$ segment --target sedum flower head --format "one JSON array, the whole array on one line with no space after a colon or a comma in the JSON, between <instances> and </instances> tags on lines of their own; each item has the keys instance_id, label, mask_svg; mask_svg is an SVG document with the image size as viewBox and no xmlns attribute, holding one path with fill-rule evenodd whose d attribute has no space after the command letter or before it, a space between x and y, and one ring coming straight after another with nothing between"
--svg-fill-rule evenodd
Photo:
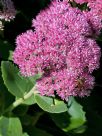
<instances>
[{"instance_id":1,"label":"sedum flower head","mask_svg":"<svg viewBox=\"0 0 102 136\"><path fill-rule=\"evenodd\" d=\"M90 89L92 89L94 85L94 76L93 78L90 74L86 73L77 73L70 69L62 69L62 70L54 72L50 75L48 76L44 76L42 79L38 80L37 85L36 85L41 95L54 96L56 91L56 94L64 100L68 100L68 97L71 96L78 96L82 97L85 96L89 96L90 92Z\"/></svg>"},{"instance_id":2,"label":"sedum flower head","mask_svg":"<svg viewBox=\"0 0 102 136\"><path fill-rule=\"evenodd\" d=\"M38 80L36 86L38 90L41 95L53 96L57 94L62 100L68 100L68 96L79 96L81 97L90 95L90 91L94 86L94 77L91 75L93 71L99 67L99 62L101 53L99 47L93 38L93 32L94 22L91 26L91 21L88 17L87 13L82 11L77 8L73 8L65 1L67 0L61 1L56 1L54 0L48 8L40 12L37 16L32 22L32 26L35 27L35 31L30 30L18 36L16 40L17 45L13 55L14 61L19 67L22 75L27 76L32 76L40 72L43 73L42 78ZM100 33L95 32L95 36ZM93 18L94 20L94 15Z\"/></svg>"}]
</instances>

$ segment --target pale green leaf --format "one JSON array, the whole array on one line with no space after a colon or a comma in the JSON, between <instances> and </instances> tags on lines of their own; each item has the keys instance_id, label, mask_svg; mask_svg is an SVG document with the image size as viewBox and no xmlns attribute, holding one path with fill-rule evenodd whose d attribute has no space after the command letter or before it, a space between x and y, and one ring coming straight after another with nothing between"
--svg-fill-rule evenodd
<instances>
[{"instance_id":1,"label":"pale green leaf","mask_svg":"<svg viewBox=\"0 0 102 136\"><path fill-rule=\"evenodd\" d=\"M67 108L66 104L62 101L60 101L54 98L44 96L38 95L40 94L35 94L35 98L36 102L39 106L41 108L45 111L52 113L59 113L67 111Z\"/></svg>"},{"instance_id":2,"label":"pale green leaf","mask_svg":"<svg viewBox=\"0 0 102 136\"><path fill-rule=\"evenodd\" d=\"M22 136L22 128L19 118L15 117L12 117L8 118L3 116L1 117L0 118L0 136Z\"/></svg>"}]
</instances>

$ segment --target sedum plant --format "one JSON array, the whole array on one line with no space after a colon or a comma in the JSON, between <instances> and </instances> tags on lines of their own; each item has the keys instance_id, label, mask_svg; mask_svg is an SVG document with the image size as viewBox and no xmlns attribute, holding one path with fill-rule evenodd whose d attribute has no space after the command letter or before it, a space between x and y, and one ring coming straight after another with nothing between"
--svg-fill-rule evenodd
<instances>
[{"instance_id":1,"label":"sedum plant","mask_svg":"<svg viewBox=\"0 0 102 136\"><path fill-rule=\"evenodd\" d=\"M0 48L4 54L0 50L1 55L0 86L0 136L65 136L74 136L72 135L81 136L89 136L94 134L94 136L101 136L101 125L102 117L95 112L93 113L94 105L96 105L96 101L91 106L91 101L93 101L93 93L91 94L92 90L94 90L97 85L95 77L94 71L100 69L101 52L101 48L98 42L101 41L102 17L101 12L102 8L102 4L100 0L95 0L95 2L92 0L52 0L49 4L39 11L37 15L32 20L32 24L30 29L24 32L22 31L15 39L15 47L12 49L10 49L10 44L3 36L0 40L1 47ZM1 2L4 7L0 12L0 20L8 21L14 18L16 14L16 11L12 2L8 0L1 0ZM17 14L21 14L24 18L28 18L21 9ZM41 0L40 4L44 5L45 0ZM93 128L96 124L97 127L95 133ZM5 31L6 31L5 25L3 26ZM25 19L27 24L29 21ZM16 22L17 21L15 18L14 22ZM9 53L6 55L7 51ZM91 122L92 119L94 123ZM93 126L89 125L92 124Z\"/></svg>"}]
</instances>

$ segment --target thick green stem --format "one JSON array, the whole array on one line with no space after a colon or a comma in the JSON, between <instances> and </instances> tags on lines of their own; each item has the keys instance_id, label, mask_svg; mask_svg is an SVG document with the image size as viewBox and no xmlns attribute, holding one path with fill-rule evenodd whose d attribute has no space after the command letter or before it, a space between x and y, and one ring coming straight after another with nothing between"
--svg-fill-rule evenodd
<instances>
[{"instance_id":1,"label":"thick green stem","mask_svg":"<svg viewBox=\"0 0 102 136\"><path fill-rule=\"evenodd\" d=\"M14 109L21 104L35 93L39 93L36 91L35 85L27 94L25 94L23 98L20 98L18 99L14 102L5 110L3 114L8 113L6 112L10 112Z\"/></svg>"}]
</instances>

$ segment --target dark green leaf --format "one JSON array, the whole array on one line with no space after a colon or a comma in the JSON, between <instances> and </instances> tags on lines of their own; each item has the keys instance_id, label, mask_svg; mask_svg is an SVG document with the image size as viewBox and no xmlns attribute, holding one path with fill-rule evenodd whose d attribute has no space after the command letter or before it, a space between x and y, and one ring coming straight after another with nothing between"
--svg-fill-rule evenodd
<instances>
[{"instance_id":1,"label":"dark green leaf","mask_svg":"<svg viewBox=\"0 0 102 136\"><path fill-rule=\"evenodd\" d=\"M21 76L17 67L12 64L11 62L7 61L2 61L1 65L2 75L3 79L5 84L8 89L9 92L18 98L23 98L25 94L26 94L32 89L36 82L36 79L40 78L41 76L40 74L33 77L28 78L26 77ZM23 103L30 105L35 103L34 98L34 96L31 96L31 97Z\"/></svg>"},{"instance_id":2,"label":"dark green leaf","mask_svg":"<svg viewBox=\"0 0 102 136\"><path fill-rule=\"evenodd\" d=\"M33 125L34 126L37 122L43 113L44 112L37 112L33 113L33 116L32 116L25 114L25 115L20 117L20 119L23 125L28 126L29 125Z\"/></svg>"},{"instance_id":3,"label":"dark green leaf","mask_svg":"<svg viewBox=\"0 0 102 136\"><path fill-rule=\"evenodd\" d=\"M7 59L5 60L10 59L11 59L10 55L11 56L10 52L11 53L10 51L13 50L13 46L9 43L6 41L4 41L0 40L0 55L2 59Z\"/></svg>"},{"instance_id":4,"label":"dark green leaf","mask_svg":"<svg viewBox=\"0 0 102 136\"><path fill-rule=\"evenodd\" d=\"M31 136L52 136L52 135L45 131L41 129L39 129L35 127L29 126L31 127L26 127L27 133Z\"/></svg>"},{"instance_id":5,"label":"dark green leaf","mask_svg":"<svg viewBox=\"0 0 102 136\"><path fill-rule=\"evenodd\" d=\"M17 116L24 116L28 110L28 106L26 105L21 105L17 107L13 110L13 113Z\"/></svg>"},{"instance_id":6,"label":"dark green leaf","mask_svg":"<svg viewBox=\"0 0 102 136\"><path fill-rule=\"evenodd\" d=\"M9 107L13 102L15 99L15 97L9 93L7 89L4 84L3 80L1 76L1 69L0 71L0 114L2 114L7 107L8 109L8 105Z\"/></svg>"},{"instance_id":7,"label":"dark green leaf","mask_svg":"<svg viewBox=\"0 0 102 136\"><path fill-rule=\"evenodd\" d=\"M68 126L70 123L70 117L68 113L69 112L63 112L65 113L54 114L50 114L52 119L55 123L56 125L62 129L63 129L67 127L68 127Z\"/></svg>"},{"instance_id":8,"label":"dark green leaf","mask_svg":"<svg viewBox=\"0 0 102 136\"><path fill-rule=\"evenodd\" d=\"M85 130L86 128L87 127L82 125L86 122L85 113L82 108L82 107L79 103L78 104L72 96L69 100L68 105L69 103L69 107L67 112L58 114L59 115L53 114L51 114L51 117L52 119L58 127L60 127L63 131L68 132L73 130L74 133L83 133Z\"/></svg>"}]
</instances>

